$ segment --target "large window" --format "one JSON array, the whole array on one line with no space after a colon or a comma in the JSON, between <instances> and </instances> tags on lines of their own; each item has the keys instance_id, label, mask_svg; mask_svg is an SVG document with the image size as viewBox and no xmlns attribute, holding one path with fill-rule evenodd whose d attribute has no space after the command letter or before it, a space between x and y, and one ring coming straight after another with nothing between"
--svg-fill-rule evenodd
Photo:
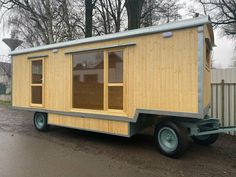
<instances>
[{"instance_id":1,"label":"large window","mask_svg":"<svg viewBox=\"0 0 236 177\"><path fill-rule=\"evenodd\" d=\"M123 51L98 51L94 52L84 53L79 53L73 54L73 102L73 108L87 109L104 110L123 110Z\"/></svg>"},{"instance_id":2,"label":"large window","mask_svg":"<svg viewBox=\"0 0 236 177\"><path fill-rule=\"evenodd\" d=\"M93 109L102 110L103 108L104 83L104 57L103 52L91 52L89 53L82 53L74 54L73 57L73 107L76 108L89 109Z\"/></svg>"}]
</instances>

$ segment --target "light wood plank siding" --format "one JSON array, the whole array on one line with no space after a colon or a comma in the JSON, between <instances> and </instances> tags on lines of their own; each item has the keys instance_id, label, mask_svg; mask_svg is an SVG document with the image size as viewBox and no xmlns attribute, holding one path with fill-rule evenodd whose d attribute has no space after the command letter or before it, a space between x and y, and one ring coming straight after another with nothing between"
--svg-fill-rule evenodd
<instances>
[{"instance_id":1,"label":"light wood plank siding","mask_svg":"<svg viewBox=\"0 0 236 177\"><path fill-rule=\"evenodd\" d=\"M29 107L30 99L29 88L30 84L29 79L30 74L29 71L30 63L27 58L31 56L42 55L49 55L45 59L45 108L48 109L68 112L72 111L71 106L71 55L64 55L65 52L99 47L104 46L124 44L132 42L137 44L134 46L125 47L124 62L124 107L125 115L132 118L137 108L179 112L198 113L198 60L198 35L197 28L192 28L173 31L173 35L169 38L163 38L161 33L136 37L126 38L117 40L107 41L81 45L58 49L58 53L53 53L52 50L31 53L29 54L17 55L13 57L13 106L22 107Z\"/></svg>"},{"instance_id":2,"label":"light wood plank siding","mask_svg":"<svg viewBox=\"0 0 236 177\"><path fill-rule=\"evenodd\" d=\"M82 129L95 131L99 132L115 134L120 135L127 136L129 135L128 124L127 122L114 121L110 120L106 120L89 118L73 117L60 115L50 114L48 116L48 123L50 124L62 126L66 126L66 127Z\"/></svg>"},{"instance_id":3,"label":"light wood plank siding","mask_svg":"<svg viewBox=\"0 0 236 177\"><path fill-rule=\"evenodd\" d=\"M20 55L19 57L18 55L16 59L15 56L12 64L13 64L12 86L12 102L13 106L28 107L30 106L30 101L31 103L30 96L30 63L25 56L26 55Z\"/></svg>"}]
</instances>

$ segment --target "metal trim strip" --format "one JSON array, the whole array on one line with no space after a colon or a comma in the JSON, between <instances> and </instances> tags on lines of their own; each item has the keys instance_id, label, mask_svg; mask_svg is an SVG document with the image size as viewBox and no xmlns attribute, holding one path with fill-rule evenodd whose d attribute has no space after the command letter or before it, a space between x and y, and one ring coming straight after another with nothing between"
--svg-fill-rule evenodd
<instances>
[{"instance_id":1,"label":"metal trim strip","mask_svg":"<svg viewBox=\"0 0 236 177\"><path fill-rule=\"evenodd\" d=\"M84 52L96 50L101 50L106 49L117 48L121 47L134 46L137 44L133 42L134 43L129 43L117 45L113 45L100 47L94 48L80 49L82 50L68 51L64 53L66 54L72 54L82 52Z\"/></svg>"},{"instance_id":2,"label":"metal trim strip","mask_svg":"<svg viewBox=\"0 0 236 177\"><path fill-rule=\"evenodd\" d=\"M37 55L35 56L30 56L26 59L30 59L43 58L48 57L48 55Z\"/></svg>"},{"instance_id":3,"label":"metal trim strip","mask_svg":"<svg viewBox=\"0 0 236 177\"><path fill-rule=\"evenodd\" d=\"M203 115L204 114L203 105L203 81L204 75L203 77L204 72L204 68L203 64L204 58L204 37L203 30L204 30L203 26L200 26L197 28L198 32L198 112Z\"/></svg>"},{"instance_id":4,"label":"metal trim strip","mask_svg":"<svg viewBox=\"0 0 236 177\"><path fill-rule=\"evenodd\" d=\"M37 112L47 112L47 113L63 115L70 116L77 116L83 118L95 118L107 120L121 121L128 122L133 122L133 123L137 122L140 113L141 114L162 115L167 116L181 117L192 118L199 118L199 119L203 118L203 114L196 113L178 112L165 111L157 110L140 109L136 109L134 116L134 117L131 118L124 116L107 115L101 114L86 113L76 112L69 112L52 110L36 108L31 108L21 107L11 106L15 109L25 110Z\"/></svg>"}]
</instances>

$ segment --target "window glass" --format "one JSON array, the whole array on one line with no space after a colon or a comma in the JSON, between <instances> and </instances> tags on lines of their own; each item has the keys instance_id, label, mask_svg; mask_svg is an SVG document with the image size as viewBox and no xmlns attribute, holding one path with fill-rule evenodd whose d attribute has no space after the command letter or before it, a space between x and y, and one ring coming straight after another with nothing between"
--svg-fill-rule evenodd
<instances>
[{"instance_id":1,"label":"window glass","mask_svg":"<svg viewBox=\"0 0 236 177\"><path fill-rule=\"evenodd\" d=\"M42 83L42 60L35 60L37 61L32 61L32 83L35 84Z\"/></svg>"},{"instance_id":2,"label":"window glass","mask_svg":"<svg viewBox=\"0 0 236 177\"><path fill-rule=\"evenodd\" d=\"M210 68L211 52L208 47L206 50L206 67L209 68Z\"/></svg>"},{"instance_id":3,"label":"window glass","mask_svg":"<svg viewBox=\"0 0 236 177\"><path fill-rule=\"evenodd\" d=\"M85 53L78 53L73 55L73 108L94 109L103 110L103 98L104 92L103 94L104 86L104 59L103 52L99 51L95 52Z\"/></svg>"},{"instance_id":4,"label":"window glass","mask_svg":"<svg viewBox=\"0 0 236 177\"><path fill-rule=\"evenodd\" d=\"M114 52L109 52L108 57L108 63L109 67L108 72L108 82L111 83L122 83L123 81L123 52L121 51L118 51Z\"/></svg>"},{"instance_id":5,"label":"window glass","mask_svg":"<svg viewBox=\"0 0 236 177\"><path fill-rule=\"evenodd\" d=\"M117 109L122 110L123 108L123 86L117 86L113 87L109 87L108 90L108 109Z\"/></svg>"},{"instance_id":6,"label":"window glass","mask_svg":"<svg viewBox=\"0 0 236 177\"><path fill-rule=\"evenodd\" d=\"M32 94L31 98L32 98L31 102L34 104L42 104L42 86L32 86L31 93Z\"/></svg>"}]
</instances>

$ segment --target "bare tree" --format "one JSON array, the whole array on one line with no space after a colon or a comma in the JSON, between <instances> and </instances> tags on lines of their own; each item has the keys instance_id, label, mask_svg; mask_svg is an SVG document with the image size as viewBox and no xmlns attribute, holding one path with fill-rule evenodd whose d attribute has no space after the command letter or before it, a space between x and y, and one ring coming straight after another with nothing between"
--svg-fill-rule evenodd
<instances>
[{"instance_id":1,"label":"bare tree","mask_svg":"<svg viewBox=\"0 0 236 177\"><path fill-rule=\"evenodd\" d=\"M29 0L4 0L6 1L1 1L2 3L3 4L9 7L10 6L13 13L11 14L14 15L15 13L15 16L19 15L19 12L23 12L24 10L24 15L28 16L28 20L31 20L33 24L34 22L34 27L38 29L41 33L42 35L42 39L43 43L48 44L54 43L55 41L53 33L53 23L54 15L55 15L52 10L53 10L53 4L49 2L51 1L49 0L42 0L38 1L34 0L29 1Z\"/></svg>"},{"instance_id":2,"label":"bare tree","mask_svg":"<svg viewBox=\"0 0 236 177\"><path fill-rule=\"evenodd\" d=\"M83 21L84 21L84 14L85 16L84 10L85 12L84 4L82 1L70 0L57 0L58 13L56 23L59 27L60 25L60 33L57 35L60 35L60 41L68 40L72 40L80 37L85 35L85 31L84 27L85 25Z\"/></svg>"},{"instance_id":3,"label":"bare tree","mask_svg":"<svg viewBox=\"0 0 236 177\"><path fill-rule=\"evenodd\" d=\"M213 24L217 27L218 27L222 28L227 36L231 36L235 37L236 35L236 0L197 0L202 4L204 11L204 13L208 15L208 14L211 15L212 20L211 18Z\"/></svg>"},{"instance_id":4,"label":"bare tree","mask_svg":"<svg viewBox=\"0 0 236 177\"><path fill-rule=\"evenodd\" d=\"M175 20L181 19L181 15L180 15L179 11L182 7L182 4L179 3L178 0L145 0L145 1L142 12L141 18L141 22L142 26L146 26L145 27L163 23L168 23L172 21L177 21Z\"/></svg>"},{"instance_id":5,"label":"bare tree","mask_svg":"<svg viewBox=\"0 0 236 177\"><path fill-rule=\"evenodd\" d=\"M99 35L104 34L102 33L107 34L112 33L113 29L113 25L109 10L108 4L107 2L106 4L107 0L104 2L104 0L99 0L98 3L98 4L95 10L95 13L98 12L98 15L95 16L96 29L96 33Z\"/></svg>"},{"instance_id":6,"label":"bare tree","mask_svg":"<svg viewBox=\"0 0 236 177\"><path fill-rule=\"evenodd\" d=\"M82 12L78 12L78 8L76 9L73 7L78 6L78 7L82 4L71 0L34 0L19 0L21 1L13 0L1 0L1 5L8 9L11 12L8 18L8 21L12 31L17 31L25 42L25 46L35 46L43 44L49 44L64 41L71 40L83 36L84 30L83 17L81 17Z\"/></svg>"},{"instance_id":7,"label":"bare tree","mask_svg":"<svg viewBox=\"0 0 236 177\"><path fill-rule=\"evenodd\" d=\"M116 32L119 32L121 29L121 25L122 21L124 21L124 20L125 0L99 0L97 5L96 12L97 10L99 15L94 16L97 20L98 28L101 27L105 34Z\"/></svg>"},{"instance_id":8,"label":"bare tree","mask_svg":"<svg viewBox=\"0 0 236 177\"><path fill-rule=\"evenodd\" d=\"M24 46L36 46L44 44L49 44L76 39L82 37L90 37L93 35L98 35L118 32L123 30L139 28L143 26L150 26L154 24L167 23L171 21L176 20L181 17L178 12L181 7L177 4L178 0L83 0L79 1L75 0L0 0L0 8L3 7L9 10L8 23L12 31L19 36L24 42L25 40Z\"/></svg>"}]
</instances>

